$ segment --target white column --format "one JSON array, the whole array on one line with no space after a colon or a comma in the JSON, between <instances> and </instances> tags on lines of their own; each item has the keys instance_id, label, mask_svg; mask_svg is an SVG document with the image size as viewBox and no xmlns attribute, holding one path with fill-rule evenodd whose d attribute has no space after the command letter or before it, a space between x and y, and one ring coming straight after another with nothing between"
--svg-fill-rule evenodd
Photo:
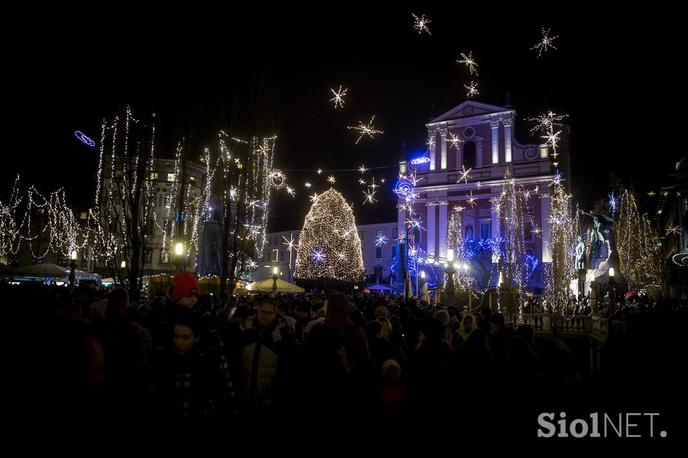
<instances>
[{"instance_id":1,"label":"white column","mask_svg":"<svg viewBox=\"0 0 688 458\"><path fill-rule=\"evenodd\" d=\"M507 163L512 162L512 118L504 118L503 121L504 125L505 147L505 160Z\"/></svg>"},{"instance_id":2,"label":"white column","mask_svg":"<svg viewBox=\"0 0 688 458\"><path fill-rule=\"evenodd\" d=\"M436 257L435 246L435 202L430 202L426 204L427 208L427 225L426 229L427 235L427 245L426 247L427 255L432 257Z\"/></svg>"},{"instance_id":3,"label":"white column","mask_svg":"<svg viewBox=\"0 0 688 458\"><path fill-rule=\"evenodd\" d=\"M492 156L492 164L499 164L499 152L498 135L499 119L490 119L491 132Z\"/></svg>"},{"instance_id":4,"label":"white column","mask_svg":"<svg viewBox=\"0 0 688 458\"><path fill-rule=\"evenodd\" d=\"M444 201L439 203L440 206L439 211L439 239L438 243L439 247L439 257L446 257L447 246L447 214L448 202Z\"/></svg>"},{"instance_id":5,"label":"white column","mask_svg":"<svg viewBox=\"0 0 688 458\"><path fill-rule=\"evenodd\" d=\"M445 128L440 130L441 142L441 161L440 168L443 170L447 168L447 129Z\"/></svg>"},{"instance_id":6,"label":"white column","mask_svg":"<svg viewBox=\"0 0 688 458\"><path fill-rule=\"evenodd\" d=\"M540 220L541 228L542 254L542 261L548 263L552 262L552 257L550 241L550 223L551 199L549 194L541 194L540 200L541 208L541 222Z\"/></svg>"},{"instance_id":7,"label":"white column","mask_svg":"<svg viewBox=\"0 0 688 458\"><path fill-rule=\"evenodd\" d=\"M478 168L483 166L483 138L481 137L477 137L476 135L476 167L479 167Z\"/></svg>"},{"instance_id":8,"label":"white column","mask_svg":"<svg viewBox=\"0 0 688 458\"><path fill-rule=\"evenodd\" d=\"M428 140L428 144L430 161L430 165L429 170L436 170L436 131L434 130L429 133Z\"/></svg>"}]
</instances>

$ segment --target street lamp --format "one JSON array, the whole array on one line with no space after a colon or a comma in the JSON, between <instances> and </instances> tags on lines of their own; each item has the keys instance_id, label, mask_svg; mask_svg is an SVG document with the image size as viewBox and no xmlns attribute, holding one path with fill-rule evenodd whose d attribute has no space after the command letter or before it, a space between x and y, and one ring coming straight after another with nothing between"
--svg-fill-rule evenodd
<instances>
[{"instance_id":1,"label":"street lamp","mask_svg":"<svg viewBox=\"0 0 688 458\"><path fill-rule=\"evenodd\" d=\"M70 254L70 263L69 265L70 269L69 278L69 287L73 287L75 283L75 269L77 265L76 261L77 259L77 252L76 250L72 250Z\"/></svg>"},{"instance_id":2,"label":"street lamp","mask_svg":"<svg viewBox=\"0 0 688 458\"><path fill-rule=\"evenodd\" d=\"M126 261L124 260L122 260L120 266L123 269L127 268L126 267Z\"/></svg>"},{"instance_id":3,"label":"street lamp","mask_svg":"<svg viewBox=\"0 0 688 458\"><path fill-rule=\"evenodd\" d=\"M185 246L183 242L179 241L175 244L174 248L174 252L177 260L177 265L179 269L180 271L183 258L183 255L185 251Z\"/></svg>"},{"instance_id":4,"label":"street lamp","mask_svg":"<svg viewBox=\"0 0 688 458\"><path fill-rule=\"evenodd\" d=\"M273 292L273 295L276 295L277 289L277 281L279 274L279 270L278 266L273 266L272 269L272 274L273 284L272 288Z\"/></svg>"},{"instance_id":5,"label":"street lamp","mask_svg":"<svg viewBox=\"0 0 688 458\"><path fill-rule=\"evenodd\" d=\"M609 267L609 278L608 291L610 303L609 306L609 311L610 317L614 314L615 310L615 298L616 294L615 287L615 272L613 267Z\"/></svg>"}]
</instances>

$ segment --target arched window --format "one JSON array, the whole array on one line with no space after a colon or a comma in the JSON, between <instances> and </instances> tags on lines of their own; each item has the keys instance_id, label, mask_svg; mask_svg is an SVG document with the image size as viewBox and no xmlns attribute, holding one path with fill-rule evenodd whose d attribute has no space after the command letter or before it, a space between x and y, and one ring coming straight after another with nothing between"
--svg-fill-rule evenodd
<instances>
[{"instance_id":1,"label":"arched window","mask_svg":"<svg viewBox=\"0 0 688 458\"><path fill-rule=\"evenodd\" d=\"M469 141L464 144L463 149L463 166L467 169L475 167L476 163L476 146L474 142Z\"/></svg>"},{"instance_id":2,"label":"arched window","mask_svg":"<svg viewBox=\"0 0 688 458\"><path fill-rule=\"evenodd\" d=\"M472 225L467 225L465 228L465 229L464 239L467 241L472 241L474 238L474 230Z\"/></svg>"}]
</instances>

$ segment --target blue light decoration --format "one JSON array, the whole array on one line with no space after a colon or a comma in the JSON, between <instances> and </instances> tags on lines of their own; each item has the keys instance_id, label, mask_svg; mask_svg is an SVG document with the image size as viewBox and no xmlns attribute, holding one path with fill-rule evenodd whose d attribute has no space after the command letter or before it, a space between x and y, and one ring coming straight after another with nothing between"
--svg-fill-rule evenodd
<instances>
[{"instance_id":1,"label":"blue light decoration","mask_svg":"<svg viewBox=\"0 0 688 458\"><path fill-rule=\"evenodd\" d=\"M527 270L526 281L528 281L534 272L539 263L537 257L531 254L527 254L529 255L526 255L526 266Z\"/></svg>"},{"instance_id":2,"label":"blue light decoration","mask_svg":"<svg viewBox=\"0 0 688 458\"><path fill-rule=\"evenodd\" d=\"M430 158L426 156L422 156L411 160L410 163L413 165L420 165L425 164L430 162Z\"/></svg>"},{"instance_id":3,"label":"blue light decoration","mask_svg":"<svg viewBox=\"0 0 688 458\"><path fill-rule=\"evenodd\" d=\"M75 137L83 143L89 147L93 147L96 145L95 141L77 129L74 133Z\"/></svg>"}]
</instances>

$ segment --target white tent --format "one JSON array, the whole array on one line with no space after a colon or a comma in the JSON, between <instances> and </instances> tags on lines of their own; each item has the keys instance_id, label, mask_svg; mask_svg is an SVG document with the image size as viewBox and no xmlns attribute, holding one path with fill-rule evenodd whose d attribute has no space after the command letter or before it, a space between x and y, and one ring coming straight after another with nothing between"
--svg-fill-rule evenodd
<instances>
[{"instance_id":1,"label":"white tent","mask_svg":"<svg viewBox=\"0 0 688 458\"><path fill-rule=\"evenodd\" d=\"M34 265L20 266L10 270L10 274L15 276L38 277L68 277L71 269L54 264L44 263Z\"/></svg>"},{"instance_id":2,"label":"white tent","mask_svg":"<svg viewBox=\"0 0 688 458\"><path fill-rule=\"evenodd\" d=\"M297 286L281 279L276 279L276 292L285 293L303 293L304 289ZM267 279L260 282L257 282L252 285L251 290L261 292L273 292L274 279Z\"/></svg>"}]
</instances>

